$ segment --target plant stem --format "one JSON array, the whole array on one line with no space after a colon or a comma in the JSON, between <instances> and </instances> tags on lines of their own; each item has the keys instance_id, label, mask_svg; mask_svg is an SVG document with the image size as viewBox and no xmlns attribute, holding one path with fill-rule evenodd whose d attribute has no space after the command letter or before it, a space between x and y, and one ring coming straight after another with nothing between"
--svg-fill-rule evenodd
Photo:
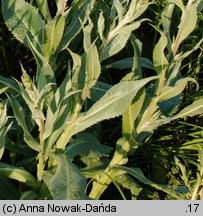
<instances>
[{"instance_id":1,"label":"plant stem","mask_svg":"<svg viewBox=\"0 0 203 216\"><path fill-rule=\"evenodd\" d=\"M127 154L131 148L131 145L129 141L127 140L125 140L125 141L121 147L120 150L116 151L113 158L108 166L104 172L104 173L101 174L97 176L96 177L93 183L93 187L89 195L90 198L95 199L99 199L100 197L103 193L108 187L112 180L113 179L118 175L121 174L116 170L112 170L113 166L118 165L122 165L126 163L127 161Z\"/></svg>"},{"instance_id":2,"label":"plant stem","mask_svg":"<svg viewBox=\"0 0 203 216\"><path fill-rule=\"evenodd\" d=\"M64 149L66 145L70 139L72 135L71 134L70 132L74 124L77 119L82 107L81 103L77 103L75 107L74 112L70 121L64 132L61 136L57 144L57 148L62 149Z\"/></svg>"}]
</instances>

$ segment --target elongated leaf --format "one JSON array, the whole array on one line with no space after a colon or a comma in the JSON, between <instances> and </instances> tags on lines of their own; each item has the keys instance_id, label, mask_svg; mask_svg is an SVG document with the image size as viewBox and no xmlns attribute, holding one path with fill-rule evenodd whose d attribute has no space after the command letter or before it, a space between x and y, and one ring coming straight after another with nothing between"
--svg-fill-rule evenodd
<instances>
[{"instance_id":1,"label":"elongated leaf","mask_svg":"<svg viewBox=\"0 0 203 216\"><path fill-rule=\"evenodd\" d=\"M36 0L37 5L40 10L41 13L46 21L50 21L52 18L50 13L49 10L48 0Z\"/></svg>"},{"instance_id":2,"label":"elongated leaf","mask_svg":"<svg viewBox=\"0 0 203 216\"><path fill-rule=\"evenodd\" d=\"M116 166L112 169L120 170L125 172L131 175L137 179L141 182L145 184L149 185L159 190L163 191L168 194L169 194L177 199L183 199L184 197L184 195L180 194L173 189L173 188L166 185L157 184L146 178L141 170L142 169L136 168L130 168L122 166Z\"/></svg>"},{"instance_id":3,"label":"elongated leaf","mask_svg":"<svg viewBox=\"0 0 203 216\"><path fill-rule=\"evenodd\" d=\"M195 83L196 83L198 89L198 84L196 80L192 78L183 78L179 80L178 80L175 85L176 86L168 86L163 88L161 92L161 94L158 98L158 100L159 102L167 100L173 97L175 97L180 94L182 93L182 92L185 88L188 82L191 81Z\"/></svg>"},{"instance_id":4,"label":"elongated leaf","mask_svg":"<svg viewBox=\"0 0 203 216\"><path fill-rule=\"evenodd\" d=\"M89 98L90 98L94 101L98 101L111 87L111 85L101 82L97 81L94 86L90 89L90 93Z\"/></svg>"},{"instance_id":5,"label":"elongated leaf","mask_svg":"<svg viewBox=\"0 0 203 216\"><path fill-rule=\"evenodd\" d=\"M0 125L0 161L3 155L6 141L6 137L9 130L12 124L11 122L9 125L3 124L4 125Z\"/></svg>"},{"instance_id":6,"label":"elongated leaf","mask_svg":"<svg viewBox=\"0 0 203 216\"><path fill-rule=\"evenodd\" d=\"M38 51L31 40L27 37L27 41L30 49L32 52L34 56L36 61L37 61L37 76L38 88L40 92L48 83L55 83L55 78L53 69L49 62L47 58L43 57L43 56L41 52L42 51Z\"/></svg>"},{"instance_id":7,"label":"elongated leaf","mask_svg":"<svg viewBox=\"0 0 203 216\"><path fill-rule=\"evenodd\" d=\"M193 103L185 108L172 118L175 119L189 117L190 117L201 114L203 113L203 99L200 99L193 102Z\"/></svg>"},{"instance_id":8,"label":"elongated leaf","mask_svg":"<svg viewBox=\"0 0 203 216\"><path fill-rule=\"evenodd\" d=\"M0 90L2 91L3 88L4 90L4 91L0 93L6 92L5 91L12 94L17 96L17 95L19 92L19 88L16 82L13 80L9 78L6 78L1 75L0 76Z\"/></svg>"},{"instance_id":9,"label":"elongated leaf","mask_svg":"<svg viewBox=\"0 0 203 216\"><path fill-rule=\"evenodd\" d=\"M130 40L133 46L134 54L133 59L133 63L132 72L134 72L134 73L137 78L137 79L141 79L142 78L141 61L142 45L142 43L132 34L130 38Z\"/></svg>"},{"instance_id":10,"label":"elongated leaf","mask_svg":"<svg viewBox=\"0 0 203 216\"><path fill-rule=\"evenodd\" d=\"M99 57L96 45L93 43L89 48L87 51L87 53L85 55L85 68L81 67L81 73L85 73L83 72L85 69L86 78L85 76L86 81L85 84L86 82L84 89L83 88L82 98L85 99L89 94L90 89L97 81L101 72L101 68L99 60Z\"/></svg>"},{"instance_id":11,"label":"elongated leaf","mask_svg":"<svg viewBox=\"0 0 203 216\"><path fill-rule=\"evenodd\" d=\"M82 62L81 57L77 54L73 52L69 49L67 49L69 52L73 60L73 64L72 71L73 75L72 76L72 86L74 90L78 90L78 88L79 82L78 84L80 70Z\"/></svg>"},{"instance_id":12,"label":"elongated leaf","mask_svg":"<svg viewBox=\"0 0 203 216\"><path fill-rule=\"evenodd\" d=\"M113 149L111 147L100 144L100 143L94 135L87 133L83 133L78 137L69 145L67 147L65 152L68 157L72 160L76 155L85 156L90 155L88 154L93 154L96 156L100 157L104 155L108 155Z\"/></svg>"},{"instance_id":13,"label":"elongated leaf","mask_svg":"<svg viewBox=\"0 0 203 216\"><path fill-rule=\"evenodd\" d=\"M57 50L62 38L65 24L65 20L63 16L59 15L61 16L57 16L57 17L46 24L43 31L43 40L42 47L43 55L46 57L50 58Z\"/></svg>"},{"instance_id":14,"label":"elongated leaf","mask_svg":"<svg viewBox=\"0 0 203 216\"><path fill-rule=\"evenodd\" d=\"M39 143L34 139L30 133L25 121L24 111L18 102L14 99L10 97L9 96L9 100L13 109L14 114L16 119L18 123L22 128L24 132L24 137L25 141L30 148L34 149L34 150L39 152L41 149L41 147Z\"/></svg>"},{"instance_id":15,"label":"elongated leaf","mask_svg":"<svg viewBox=\"0 0 203 216\"><path fill-rule=\"evenodd\" d=\"M102 61L116 54L124 48L131 34L130 30L129 32L124 32L115 36L105 48L102 53L101 56L101 61Z\"/></svg>"},{"instance_id":16,"label":"elongated leaf","mask_svg":"<svg viewBox=\"0 0 203 216\"><path fill-rule=\"evenodd\" d=\"M170 32L171 34L170 30L171 26L172 15L174 10L175 5L173 0L169 0L168 2L167 0L167 5L165 6L163 11L161 15L163 28L164 28L164 32L168 39L168 49L169 51L172 43Z\"/></svg>"},{"instance_id":17,"label":"elongated leaf","mask_svg":"<svg viewBox=\"0 0 203 216\"><path fill-rule=\"evenodd\" d=\"M27 191L26 191L21 194L20 199L21 200L34 200L38 198L38 194L34 191L29 191L31 190Z\"/></svg>"},{"instance_id":18,"label":"elongated leaf","mask_svg":"<svg viewBox=\"0 0 203 216\"><path fill-rule=\"evenodd\" d=\"M122 82L114 86L108 91L106 93L101 99L90 108L87 113L79 118L78 119L73 126L72 131L70 132L72 135L81 131L93 125L94 124L103 120L113 118L120 115L125 111L132 101L132 100L140 89L149 82L155 79L157 77L152 77L144 79L137 81L130 81Z\"/></svg>"},{"instance_id":19,"label":"elongated leaf","mask_svg":"<svg viewBox=\"0 0 203 216\"><path fill-rule=\"evenodd\" d=\"M2 175L9 178L16 180L20 182L22 182L31 187L34 189L38 188L37 187L37 182L35 178L28 172L25 169L12 166L8 164L2 163L0 161L0 175Z\"/></svg>"},{"instance_id":20,"label":"elongated leaf","mask_svg":"<svg viewBox=\"0 0 203 216\"><path fill-rule=\"evenodd\" d=\"M182 0L173 0L174 3L184 12L185 11L185 7Z\"/></svg>"},{"instance_id":21,"label":"elongated leaf","mask_svg":"<svg viewBox=\"0 0 203 216\"><path fill-rule=\"evenodd\" d=\"M95 2L91 0L85 0L81 1L77 1L74 6L75 10L73 10L74 14L74 15L71 20L70 24L65 27L64 32L63 38L62 38L59 50L63 49L69 45L78 34L81 31L83 23L84 23L87 21L87 17L89 17L89 15L94 6L94 4ZM71 12L70 13L71 15Z\"/></svg>"},{"instance_id":22,"label":"elongated leaf","mask_svg":"<svg viewBox=\"0 0 203 216\"><path fill-rule=\"evenodd\" d=\"M179 44L187 38L195 28L197 23L197 3L194 3L184 11L182 16L181 21L180 27L178 35ZM190 25L187 24L190 23Z\"/></svg>"},{"instance_id":23,"label":"elongated leaf","mask_svg":"<svg viewBox=\"0 0 203 216\"><path fill-rule=\"evenodd\" d=\"M139 1L137 0L133 0L135 1L131 1L129 6L129 10L128 10L126 15L129 17L132 17L136 11L137 7Z\"/></svg>"},{"instance_id":24,"label":"elongated leaf","mask_svg":"<svg viewBox=\"0 0 203 216\"><path fill-rule=\"evenodd\" d=\"M198 12L201 12L203 9L203 1L199 0L198 8Z\"/></svg>"},{"instance_id":25,"label":"elongated leaf","mask_svg":"<svg viewBox=\"0 0 203 216\"><path fill-rule=\"evenodd\" d=\"M118 184L127 189L130 190L132 196L132 200L136 200L139 194L142 190L143 188L139 185L136 183L136 181L127 174L122 174L124 175L117 176L115 180Z\"/></svg>"},{"instance_id":26,"label":"elongated leaf","mask_svg":"<svg viewBox=\"0 0 203 216\"><path fill-rule=\"evenodd\" d=\"M108 69L110 68L121 69L121 70L124 69L132 68L133 66L133 57L129 57L129 58L122 59L118 61L111 63L107 65L104 65L103 68ZM140 59L141 67L146 68L153 70L155 70L154 67L153 63L147 58L142 58Z\"/></svg>"},{"instance_id":27,"label":"elongated leaf","mask_svg":"<svg viewBox=\"0 0 203 216\"><path fill-rule=\"evenodd\" d=\"M2 0L3 16L6 24L9 29L14 35L18 40L28 46L27 42L26 37L33 41L34 45L38 47L39 50L39 45L41 44L41 40L39 34L44 25L42 18L38 12L35 7L23 0Z\"/></svg>"},{"instance_id":28,"label":"elongated leaf","mask_svg":"<svg viewBox=\"0 0 203 216\"><path fill-rule=\"evenodd\" d=\"M57 108L54 113L53 111L52 113L51 107L48 108L45 125L45 131L43 135L44 139L49 138L52 134L56 132L57 127L60 123L60 127L64 128L63 127L66 123L67 118L69 118L69 114L71 107L71 105L68 106L67 103L71 103L71 100L68 100L68 98L77 93L82 92L80 91L76 91L72 92L69 92L64 96L64 100L60 101L58 105L57 103Z\"/></svg>"},{"instance_id":29,"label":"elongated leaf","mask_svg":"<svg viewBox=\"0 0 203 216\"><path fill-rule=\"evenodd\" d=\"M122 4L119 0L113 0L113 4L116 9L116 10L118 14L119 21L120 23L123 17L124 12L124 8Z\"/></svg>"},{"instance_id":30,"label":"elongated leaf","mask_svg":"<svg viewBox=\"0 0 203 216\"><path fill-rule=\"evenodd\" d=\"M66 155L62 154L58 155L55 155L58 167L56 172L52 179L50 181L50 185L48 185L49 188L55 200L80 200L85 198L85 189L86 181L84 177L77 168L69 159Z\"/></svg>"},{"instance_id":31,"label":"elongated leaf","mask_svg":"<svg viewBox=\"0 0 203 216\"><path fill-rule=\"evenodd\" d=\"M118 32L118 34L129 32L135 31L135 30L139 28L142 22L147 20L149 19L141 19L141 20L133 22L133 23L123 26Z\"/></svg>"},{"instance_id":32,"label":"elongated leaf","mask_svg":"<svg viewBox=\"0 0 203 216\"><path fill-rule=\"evenodd\" d=\"M83 36L84 34L83 40L83 44L85 52L87 52L92 43L91 36L92 30L94 25L93 24L90 18L89 19L89 24L85 27L83 29Z\"/></svg>"},{"instance_id":33,"label":"elongated leaf","mask_svg":"<svg viewBox=\"0 0 203 216\"><path fill-rule=\"evenodd\" d=\"M97 23L98 27L98 32L101 39L104 44L106 44L106 40L104 36L105 23L105 19L103 13L103 11L101 11L99 15L98 24Z\"/></svg>"},{"instance_id":34,"label":"elongated leaf","mask_svg":"<svg viewBox=\"0 0 203 216\"><path fill-rule=\"evenodd\" d=\"M137 7L136 11L134 11L132 10L133 15L131 19L129 20L132 21L140 17L147 9L150 4L154 4L153 0L152 2L147 1L145 4L144 1L142 5L142 3L137 4L140 6L138 7ZM132 3L133 5L133 0Z\"/></svg>"},{"instance_id":35,"label":"elongated leaf","mask_svg":"<svg viewBox=\"0 0 203 216\"><path fill-rule=\"evenodd\" d=\"M124 111L122 122L122 130L123 136L128 138L132 135L134 128L135 121L139 114L143 105L145 97L145 92L141 91L133 100L132 105L131 103L125 112Z\"/></svg>"},{"instance_id":36,"label":"elongated leaf","mask_svg":"<svg viewBox=\"0 0 203 216\"><path fill-rule=\"evenodd\" d=\"M161 74L165 69L168 65L168 61L167 59L164 51L167 45L167 38L163 32L157 29L161 35L161 37L155 47L153 53L153 60L155 68L157 72L157 74Z\"/></svg>"}]
</instances>

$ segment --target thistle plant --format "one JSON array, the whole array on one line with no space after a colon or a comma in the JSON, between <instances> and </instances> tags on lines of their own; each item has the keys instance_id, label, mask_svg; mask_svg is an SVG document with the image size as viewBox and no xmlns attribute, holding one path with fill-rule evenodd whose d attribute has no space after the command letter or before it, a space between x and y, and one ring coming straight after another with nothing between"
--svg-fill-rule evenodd
<instances>
[{"instance_id":1,"label":"thistle plant","mask_svg":"<svg viewBox=\"0 0 203 216\"><path fill-rule=\"evenodd\" d=\"M86 0L75 0L67 7L68 0L55 0L57 9L54 15L50 11L48 1L40 0L35 0L36 9L32 4L22 0L2 0L2 7L5 24L17 39L31 50L36 61L36 76L31 78L21 63L22 76L21 81L7 78L0 76L0 93L7 97L3 100L0 135L1 145L0 153L4 155L4 149L13 142L7 135L8 131L21 129L23 139L20 145L25 147L29 155L33 155L32 162L37 167L31 172L21 167L0 162L0 172L2 176L16 180L25 184L24 190L16 193L17 198L26 199L99 199L112 182L122 184L121 179L125 179L125 185L129 188L129 184L133 185L132 194L140 190L135 179L170 194L178 199L184 198L184 194L175 191L170 187L157 184L146 178L140 169L125 167L129 154L133 153L156 128L173 120L201 114L203 109L202 99L197 100L187 107L179 111L178 108L181 103L181 95L188 83L193 81L198 89L198 83L194 78L181 76L180 69L182 61L201 46L203 38L190 50L183 53L179 52L179 48L196 27L198 11L202 1L188 1L187 6L181 1L170 0L166 1L162 15L162 29L152 26L160 35L159 40L154 48L152 60L142 57L142 43L136 36L136 32L143 23L150 22L144 15L148 8L155 2L137 0L133 1L121 0L106 1ZM114 149L100 142L98 138L88 129L101 122L113 118L122 116L122 136L118 140ZM117 84L113 85L103 82L100 78L107 68L131 69ZM170 29L173 11L178 8L182 15L176 35L171 36ZM116 61L112 60L127 44L131 44L134 56ZM66 71L63 75L63 80L57 80L56 71L60 71L58 62L63 53L67 53ZM149 68L155 72L155 76L144 77L143 68ZM6 115L7 106L13 114ZM82 44L82 48L78 50L77 43ZM79 166L78 157L84 166ZM8 183L13 187L12 181ZM20 153L26 158L26 154Z\"/></svg>"}]
</instances>

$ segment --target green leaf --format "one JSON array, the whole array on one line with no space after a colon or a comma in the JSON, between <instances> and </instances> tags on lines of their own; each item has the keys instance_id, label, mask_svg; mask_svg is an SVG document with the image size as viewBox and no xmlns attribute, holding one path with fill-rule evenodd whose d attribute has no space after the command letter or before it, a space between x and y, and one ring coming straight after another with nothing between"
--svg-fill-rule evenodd
<instances>
[{"instance_id":1,"label":"green leaf","mask_svg":"<svg viewBox=\"0 0 203 216\"><path fill-rule=\"evenodd\" d=\"M79 33L81 30L83 25L87 20L94 6L95 1L89 0L77 1L74 6L75 10L73 11L74 15L71 20L69 25L66 26L64 30L63 38L62 38L59 50L64 49L64 47L68 47L69 45ZM71 12L70 13L71 15Z\"/></svg>"},{"instance_id":2,"label":"green leaf","mask_svg":"<svg viewBox=\"0 0 203 216\"><path fill-rule=\"evenodd\" d=\"M49 58L53 55L54 55L57 50L62 38L65 24L65 20L63 16L60 15L50 21L44 26L43 33L42 51L44 56L48 58Z\"/></svg>"},{"instance_id":3,"label":"green leaf","mask_svg":"<svg viewBox=\"0 0 203 216\"><path fill-rule=\"evenodd\" d=\"M142 107L145 99L145 93L144 91L140 91L133 100L132 104L130 104L126 111L123 113L122 126L122 132L124 137L130 138L132 135L135 125L135 121L140 113Z\"/></svg>"},{"instance_id":4,"label":"green leaf","mask_svg":"<svg viewBox=\"0 0 203 216\"><path fill-rule=\"evenodd\" d=\"M136 79L140 79L142 78L141 61L142 44L136 37L132 34L130 38L131 42L133 46L134 53L133 62L132 71L135 75L138 78Z\"/></svg>"},{"instance_id":5,"label":"green leaf","mask_svg":"<svg viewBox=\"0 0 203 216\"><path fill-rule=\"evenodd\" d=\"M103 120L113 118L120 115L125 111L132 101L132 100L140 89L149 82L157 78L155 77L152 77L148 78L136 81L130 81L122 82L114 86L109 90L106 93L100 100L96 103L83 115L77 119L70 133L72 135L77 133Z\"/></svg>"},{"instance_id":6,"label":"green leaf","mask_svg":"<svg viewBox=\"0 0 203 216\"><path fill-rule=\"evenodd\" d=\"M135 14L139 1L138 0L134 0L133 2L132 0L129 6L129 8L126 15L129 17L131 17Z\"/></svg>"},{"instance_id":7,"label":"green leaf","mask_svg":"<svg viewBox=\"0 0 203 216\"><path fill-rule=\"evenodd\" d=\"M198 8L198 12L201 12L203 9L203 1L201 0L199 0Z\"/></svg>"},{"instance_id":8,"label":"green leaf","mask_svg":"<svg viewBox=\"0 0 203 216\"><path fill-rule=\"evenodd\" d=\"M171 26L172 17L175 5L173 0L168 0L167 3L167 5L165 6L163 11L161 15L162 20L162 24L164 31L164 32L168 39L168 50L172 49L171 48L172 41L171 38L171 34L170 30Z\"/></svg>"},{"instance_id":9,"label":"green leaf","mask_svg":"<svg viewBox=\"0 0 203 216\"><path fill-rule=\"evenodd\" d=\"M48 157L53 145L54 145L60 135L63 131L70 117L72 105L71 104L71 98L69 101L69 97L81 91L76 91L72 92L68 92L64 97L62 101L57 104L57 108L55 112L52 112L51 107L48 108L45 125L45 130L43 136L44 141L45 139L44 149L45 153L45 157Z\"/></svg>"},{"instance_id":10,"label":"green leaf","mask_svg":"<svg viewBox=\"0 0 203 216\"><path fill-rule=\"evenodd\" d=\"M26 191L22 193L19 200L34 200L38 198L38 194L34 191Z\"/></svg>"},{"instance_id":11,"label":"green leaf","mask_svg":"<svg viewBox=\"0 0 203 216\"><path fill-rule=\"evenodd\" d=\"M106 155L108 155L112 150L112 148L111 147L100 144L100 143L94 135L87 133L82 133L81 135L75 138L73 142L69 145L67 147L65 151L65 153L70 159L71 161L75 156L79 155L82 156L86 156L90 154L94 154L100 157Z\"/></svg>"},{"instance_id":12,"label":"green leaf","mask_svg":"<svg viewBox=\"0 0 203 216\"><path fill-rule=\"evenodd\" d=\"M77 168L69 159L65 154L58 154L60 155L55 155L55 156L57 163L57 170L53 177L50 181L50 183L48 186L55 200L80 200L85 198L85 189L86 181L84 177Z\"/></svg>"},{"instance_id":13,"label":"green leaf","mask_svg":"<svg viewBox=\"0 0 203 216\"><path fill-rule=\"evenodd\" d=\"M81 57L77 54L73 52L69 49L67 47L67 49L69 52L73 60L73 64L72 71L73 75L72 76L72 86L74 90L77 89L78 89L79 82L78 84L80 70L82 62Z\"/></svg>"},{"instance_id":14,"label":"green leaf","mask_svg":"<svg viewBox=\"0 0 203 216\"><path fill-rule=\"evenodd\" d=\"M158 101L161 102L169 99L173 97L175 97L182 93L182 92L185 88L188 83L188 82L192 81L192 82L196 83L197 87L198 90L198 85L199 85L195 79L191 78L187 77L189 78L183 78L179 80L175 83L175 86L167 86L162 89L159 98L158 96Z\"/></svg>"},{"instance_id":15,"label":"green leaf","mask_svg":"<svg viewBox=\"0 0 203 216\"><path fill-rule=\"evenodd\" d=\"M153 53L153 60L155 68L157 72L157 74L159 74L163 73L168 65L168 61L167 59L164 51L168 43L167 37L166 37L164 33L156 28L159 32L161 35L161 37L155 47Z\"/></svg>"},{"instance_id":16,"label":"green leaf","mask_svg":"<svg viewBox=\"0 0 203 216\"><path fill-rule=\"evenodd\" d=\"M179 42L179 44L187 38L192 32L195 28L197 23L197 5L198 4L194 3L184 11L182 15L181 22L178 33L177 37ZM187 24L190 23L189 25Z\"/></svg>"},{"instance_id":17,"label":"green leaf","mask_svg":"<svg viewBox=\"0 0 203 216\"><path fill-rule=\"evenodd\" d=\"M41 13L46 21L50 21L52 18L50 13L49 10L48 0L36 0L37 5Z\"/></svg>"},{"instance_id":18,"label":"green leaf","mask_svg":"<svg viewBox=\"0 0 203 216\"><path fill-rule=\"evenodd\" d=\"M3 155L6 142L6 140L7 134L9 130L11 127L12 123L11 123L8 125L6 125L6 121L4 124L0 125L0 161Z\"/></svg>"},{"instance_id":19,"label":"green leaf","mask_svg":"<svg viewBox=\"0 0 203 216\"><path fill-rule=\"evenodd\" d=\"M86 74L85 81L85 86L83 90L82 95L83 101L89 94L89 92L92 86L94 86L98 79L101 72L101 68L99 60L99 57L96 45L93 43L89 48L85 54L84 59L85 57L85 67L81 67L81 69L80 73L84 73Z\"/></svg>"},{"instance_id":20,"label":"green leaf","mask_svg":"<svg viewBox=\"0 0 203 216\"><path fill-rule=\"evenodd\" d=\"M97 81L94 86L90 89L90 93L89 98L93 100L94 101L98 101L112 86L108 84L98 81Z\"/></svg>"},{"instance_id":21,"label":"green leaf","mask_svg":"<svg viewBox=\"0 0 203 216\"><path fill-rule=\"evenodd\" d=\"M27 42L26 37L28 37L38 49L41 43L41 39L39 34L44 25L42 18L38 12L35 7L23 0L2 0L3 18L4 16L5 23L9 29L14 35L18 40L28 46Z\"/></svg>"},{"instance_id":22,"label":"green leaf","mask_svg":"<svg viewBox=\"0 0 203 216\"><path fill-rule=\"evenodd\" d=\"M147 9L150 4L154 4L154 3L153 1L148 3L141 3L136 0L138 5L137 4L138 8L137 6L136 10L133 10L133 6L131 11L131 9L130 9L127 14L130 12L130 13L132 16L130 20L131 21L132 21L139 18ZM133 2L135 1L131 1L132 6L134 4Z\"/></svg>"},{"instance_id":23,"label":"green leaf","mask_svg":"<svg viewBox=\"0 0 203 216\"><path fill-rule=\"evenodd\" d=\"M143 188L135 182L136 181L129 176L130 175L124 174L123 175L117 176L116 177L115 181L124 188L125 188L129 190L130 190L132 196L132 200L136 200L138 196L142 190Z\"/></svg>"},{"instance_id":24,"label":"green leaf","mask_svg":"<svg viewBox=\"0 0 203 216\"><path fill-rule=\"evenodd\" d=\"M133 57L128 57L130 58L125 58L114 62L107 65L104 65L103 68L106 69L106 68L108 69L113 68L122 70L123 69L128 69L133 67ZM141 58L140 61L141 67L146 68L153 70L155 70L154 67L153 63L147 58Z\"/></svg>"},{"instance_id":25,"label":"green leaf","mask_svg":"<svg viewBox=\"0 0 203 216\"><path fill-rule=\"evenodd\" d=\"M0 161L0 175L2 175L9 178L16 180L20 182L22 182L31 187L35 190L37 189L38 185L36 179L28 172L24 169L9 165L10 164L2 163Z\"/></svg>"},{"instance_id":26,"label":"green leaf","mask_svg":"<svg viewBox=\"0 0 203 216\"><path fill-rule=\"evenodd\" d=\"M119 34L114 37L104 49L102 52L101 57L101 61L102 61L116 54L124 48L131 34L131 33L129 30L128 32L124 32Z\"/></svg>"},{"instance_id":27,"label":"green leaf","mask_svg":"<svg viewBox=\"0 0 203 216\"><path fill-rule=\"evenodd\" d=\"M85 52L87 52L92 43L91 40L91 36L92 30L94 26L90 18L89 17L89 21L88 25L83 28L83 36L84 34L83 40L83 44Z\"/></svg>"},{"instance_id":28,"label":"green leaf","mask_svg":"<svg viewBox=\"0 0 203 216\"><path fill-rule=\"evenodd\" d=\"M130 168L122 166L114 166L113 169L123 171L131 175L137 179L142 183L149 185L157 189L165 192L166 193L171 195L172 196L177 199L183 199L184 197L184 195L180 194L173 189L173 188L166 185L157 184L146 178L141 170L142 169L136 168Z\"/></svg>"},{"instance_id":29,"label":"green leaf","mask_svg":"<svg viewBox=\"0 0 203 216\"><path fill-rule=\"evenodd\" d=\"M121 22L123 17L124 12L124 8L122 4L119 0L113 0L113 4L117 12L119 20L119 22Z\"/></svg>"},{"instance_id":30,"label":"green leaf","mask_svg":"<svg viewBox=\"0 0 203 216\"><path fill-rule=\"evenodd\" d=\"M189 189L190 188L190 184L189 177L187 174L188 174L186 170L186 166L182 164L180 160L176 157L174 157L175 164L178 166L182 174L181 177L184 182L185 186Z\"/></svg>"},{"instance_id":31,"label":"green leaf","mask_svg":"<svg viewBox=\"0 0 203 216\"><path fill-rule=\"evenodd\" d=\"M4 76L0 75L0 90L2 91L1 93L5 92L6 90L6 92L17 96L19 93L19 88L16 82L12 79L3 77ZM2 90L3 88L3 92Z\"/></svg>"},{"instance_id":32,"label":"green leaf","mask_svg":"<svg viewBox=\"0 0 203 216\"><path fill-rule=\"evenodd\" d=\"M182 0L173 0L174 3L184 12L185 11L185 7Z\"/></svg>"},{"instance_id":33,"label":"green leaf","mask_svg":"<svg viewBox=\"0 0 203 216\"><path fill-rule=\"evenodd\" d=\"M193 103L185 108L172 118L175 119L189 117L194 117L192 116L198 115L203 113L203 99L200 99L193 102Z\"/></svg>"},{"instance_id":34,"label":"green leaf","mask_svg":"<svg viewBox=\"0 0 203 216\"><path fill-rule=\"evenodd\" d=\"M105 19L103 13L103 11L101 11L99 15L98 24L97 23L98 28L98 32L101 39L104 44L106 44L106 40L104 36L105 23Z\"/></svg>"},{"instance_id":35,"label":"green leaf","mask_svg":"<svg viewBox=\"0 0 203 216\"><path fill-rule=\"evenodd\" d=\"M63 81L57 90L54 96L47 109L45 125L45 130L43 136L44 141L46 138L50 137L51 133L52 135L56 129L56 127L54 131L54 128L56 125L61 116L63 116L64 111L65 112L67 117L69 117L68 112L69 114L70 106L67 106L67 102L68 104L69 100L67 100L70 96L78 92L72 91L74 92L69 92L69 91L71 88L70 78L68 72L67 74ZM64 124L66 122L64 118Z\"/></svg>"},{"instance_id":36,"label":"green leaf","mask_svg":"<svg viewBox=\"0 0 203 216\"><path fill-rule=\"evenodd\" d=\"M8 96L10 102L13 109L14 114L16 119L18 123L22 128L24 132L24 139L28 146L34 150L39 152L41 151L41 147L39 143L34 139L30 133L25 121L25 118L24 111L18 102L14 99Z\"/></svg>"}]
</instances>

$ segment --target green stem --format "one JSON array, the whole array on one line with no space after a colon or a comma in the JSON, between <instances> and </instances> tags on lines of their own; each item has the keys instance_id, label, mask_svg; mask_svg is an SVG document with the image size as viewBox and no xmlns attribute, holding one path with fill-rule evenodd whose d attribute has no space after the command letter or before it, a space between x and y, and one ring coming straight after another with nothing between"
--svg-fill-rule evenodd
<instances>
[{"instance_id":1,"label":"green stem","mask_svg":"<svg viewBox=\"0 0 203 216\"><path fill-rule=\"evenodd\" d=\"M62 149L64 149L66 145L69 141L72 135L71 136L71 132L70 134L72 128L74 124L77 119L82 107L83 106L79 103L77 103L75 107L74 112L70 121L64 132L59 139L58 143L57 144L57 148Z\"/></svg>"},{"instance_id":2,"label":"green stem","mask_svg":"<svg viewBox=\"0 0 203 216\"><path fill-rule=\"evenodd\" d=\"M122 165L126 163L127 161L127 154L131 148L131 145L129 141L127 139L124 144L121 146L120 150L115 152L114 156L110 163L104 172L94 178L93 187L89 195L90 198L95 199L99 199L100 197L108 187L112 180L113 179L119 174L118 171L112 169L113 166L118 165Z\"/></svg>"}]
</instances>

